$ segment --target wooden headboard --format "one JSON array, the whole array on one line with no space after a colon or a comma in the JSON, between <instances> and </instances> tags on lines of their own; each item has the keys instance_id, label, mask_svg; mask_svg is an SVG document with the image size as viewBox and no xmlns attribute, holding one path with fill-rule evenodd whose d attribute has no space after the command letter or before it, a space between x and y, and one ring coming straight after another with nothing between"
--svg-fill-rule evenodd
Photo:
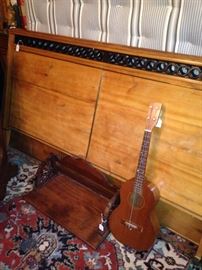
<instances>
[{"instance_id":1,"label":"wooden headboard","mask_svg":"<svg viewBox=\"0 0 202 270\"><path fill-rule=\"evenodd\" d=\"M27 152L39 158L44 158L49 149L83 157L97 167L122 181L132 178L135 173L145 125L145 119L149 104L153 102L161 102L163 106L163 127L153 132L146 174L148 179L159 187L161 196L159 212L162 217L162 224L169 224L171 228L181 227L180 232L198 243L201 233L202 196L201 198L202 179L202 58L191 56L167 53L143 49L136 49L125 46L121 46L21 30L11 30L9 37L8 62L8 73L5 106L4 128L11 131L11 144L22 148ZM175 212L180 214L181 221L173 216ZM176 227L172 224L177 222Z\"/></svg>"}]
</instances>

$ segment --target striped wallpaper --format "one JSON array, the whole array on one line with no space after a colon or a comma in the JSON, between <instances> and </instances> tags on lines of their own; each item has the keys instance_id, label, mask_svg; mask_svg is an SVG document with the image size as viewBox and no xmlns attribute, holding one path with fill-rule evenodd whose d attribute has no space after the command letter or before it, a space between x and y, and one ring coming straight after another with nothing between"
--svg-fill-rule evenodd
<instances>
[{"instance_id":1,"label":"striped wallpaper","mask_svg":"<svg viewBox=\"0 0 202 270\"><path fill-rule=\"evenodd\" d=\"M25 4L27 19L27 28L30 30L81 38L126 45L143 48L149 48L158 50L202 56L202 0L42 0L26 0Z\"/></svg>"}]
</instances>

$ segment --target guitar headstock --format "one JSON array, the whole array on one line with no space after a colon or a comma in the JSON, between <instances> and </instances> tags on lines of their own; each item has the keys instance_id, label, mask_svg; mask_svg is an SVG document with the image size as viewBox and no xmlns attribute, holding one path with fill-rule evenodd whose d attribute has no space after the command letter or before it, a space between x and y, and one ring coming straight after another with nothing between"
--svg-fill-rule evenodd
<instances>
[{"instance_id":1,"label":"guitar headstock","mask_svg":"<svg viewBox=\"0 0 202 270\"><path fill-rule=\"evenodd\" d=\"M162 121L160 117L162 106L162 104L160 103L154 103L150 104L148 113L146 121L146 126L145 130L151 132L152 130L155 126L157 127L161 127Z\"/></svg>"}]
</instances>

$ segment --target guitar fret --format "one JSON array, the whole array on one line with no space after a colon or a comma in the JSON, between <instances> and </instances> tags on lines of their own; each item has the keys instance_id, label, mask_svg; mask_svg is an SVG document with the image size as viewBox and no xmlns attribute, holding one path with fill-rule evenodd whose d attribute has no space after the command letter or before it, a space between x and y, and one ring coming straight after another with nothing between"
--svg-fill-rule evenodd
<instances>
[{"instance_id":1,"label":"guitar fret","mask_svg":"<svg viewBox=\"0 0 202 270\"><path fill-rule=\"evenodd\" d=\"M146 164L147 160L150 143L151 136L151 132L145 130L142 144L141 148L140 155L138 162L138 165L135 178L134 190L135 192L140 194L142 191L143 184L145 177Z\"/></svg>"}]
</instances>

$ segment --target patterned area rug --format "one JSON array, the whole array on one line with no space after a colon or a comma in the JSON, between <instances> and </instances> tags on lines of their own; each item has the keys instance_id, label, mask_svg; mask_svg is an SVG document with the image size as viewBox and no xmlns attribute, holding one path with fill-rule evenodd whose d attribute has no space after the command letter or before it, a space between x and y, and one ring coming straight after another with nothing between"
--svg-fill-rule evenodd
<instances>
[{"instance_id":1,"label":"patterned area rug","mask_svg":"<svg viewBox=\"0 0 202 270\"><path fill-rule=\"evenodd\" d=\"M168 270L195 269L190 265L190 260L196 252L197 246L171 231L166 228L161 228L160 232L152 248L146 252L138 252L121 244L110 234L97 250L94 250L69 232L41 213L19 196L32 190L34 185L34 177L38 167L39 162L14 149L9 149L9 158L11 162L19 166L19 172L17 176L12 178L8 184L7 189L7 195L2 203L0 203L0 270L9 270L13 269L20 270L28 269L39 270L63 270L67 269L86 270L95 269L106 270L125 269L132 270L136 269L141 270L160 270L164 269Z\"/></svg>"}]
</instances>

